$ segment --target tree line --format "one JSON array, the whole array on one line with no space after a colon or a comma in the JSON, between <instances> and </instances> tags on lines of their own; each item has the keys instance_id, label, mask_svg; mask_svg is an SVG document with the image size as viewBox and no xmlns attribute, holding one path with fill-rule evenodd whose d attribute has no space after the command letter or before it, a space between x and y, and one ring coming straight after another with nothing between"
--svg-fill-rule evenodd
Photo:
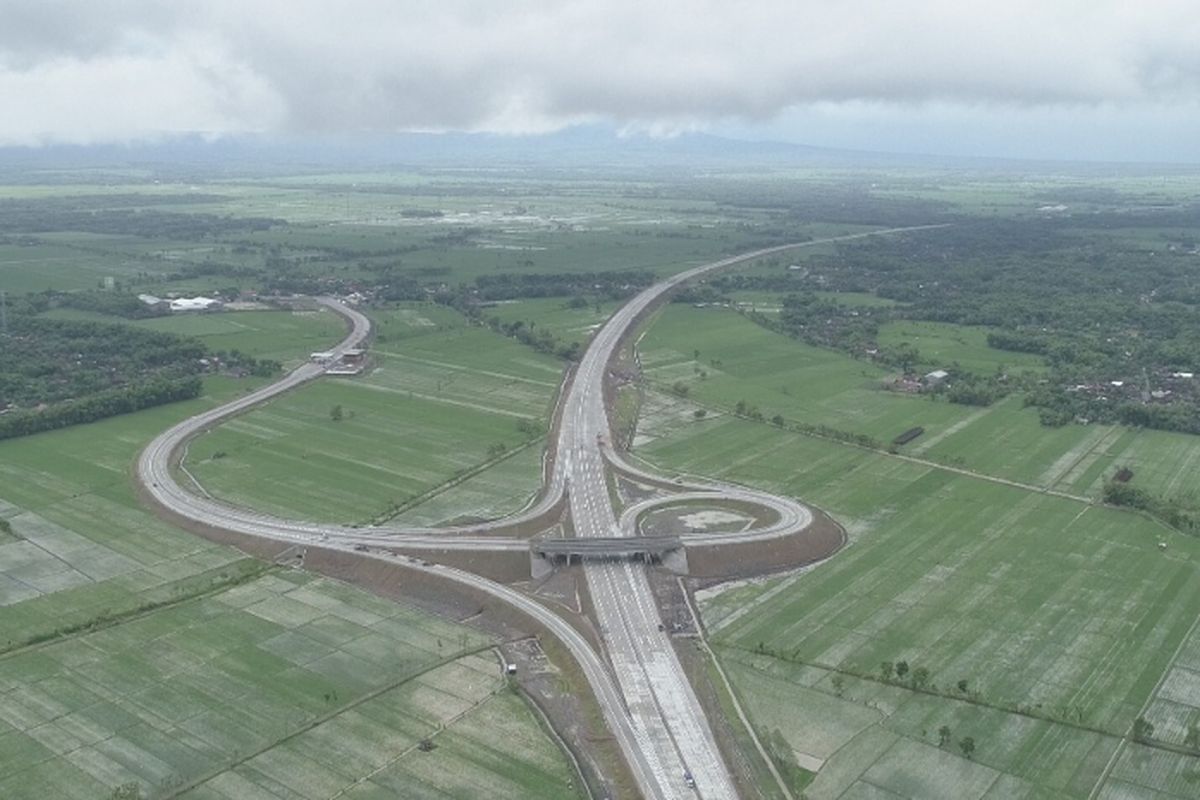
<instances>
[{"instance_id":1,"label":"tree line","mask_svg":"<svg viewBox=\"0 0 1200 800\"><path fill-rule=\"evenodd\" d=\"M48 319L23 314L12 317L7 334L0 334L0 412L0 438L9 438L99 419L198 396L201 390L201 374L219 370L238 375L248 374L265 377L277 374L282 367L277 361L254 358L237 350L212 352L198 339L124 325L85 321Z\"/></svg>"},{"instance_id":2,"label":"tree line","mask_svg":"<svg viewBox=\"0 0 1200 800\"><path fill-rule=\"evenodd\" d=\"M98 420L163 404L198 397L202 388L202 382L198 375L177 379L158 378L113 389L98 392L82 398L68 400L43 409L24 409L0 415L0 439L12 438Z\"/></svg>"},{"instance_id":3,"label":"tree line","mask_svg":"<svg viewBox=\"0 0 1200 800\"><path fill-rule=\"evenodd\" d=\"M1075 420L1120 424L1200 434L1200 381L1176 380L1180 373L1200 374L1200 290L1194 241L1164 235L1161 246L1128 241L1096 231L1103 214L1082 219L970 220L946 228L840 244L831 253L811 253L796 270L782 269L782 262L761 265L769 272L720 276L681 297L698 302L726 301L739 290L768 290L784 294L779 315L746 313L757 323L815 345L835 348L907 372L935 366L910 344L883 346L878 341L880 327L887 322L909 320L989 327L987 343L994 349L1039 355L1050 370L1035 383L1029 376L973 373L957 365L936 364L951 370L951 380L931 393L953 402L985 405L1016 390L1024 390L1027 404L1037 407L1044 425L1061 425ZM898 302L890 307L851 306L817 296L816 291L869 293ZM1170 219L1200 217L1200 203L1170 211ZM1132 216L1134 227L1157 219L1150 211Z\"/></svg>"}]
</instances>

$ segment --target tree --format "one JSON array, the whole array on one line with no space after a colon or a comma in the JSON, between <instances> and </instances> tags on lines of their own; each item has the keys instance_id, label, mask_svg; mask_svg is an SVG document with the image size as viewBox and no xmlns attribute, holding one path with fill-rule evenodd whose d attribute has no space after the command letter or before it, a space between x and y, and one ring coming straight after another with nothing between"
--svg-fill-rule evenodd
<instances>
[{"instance_id":1,"label":"tree","mask_svg":"<svg viewBox=\"0 0 1200 800\"><path fill-rule=\"evenodd\" d=\"M747 404L745 400L739 400L735 406L735 414L739 416L745 416L747 409Z\"/></svg>"},{"instance_id":2,"label":"tree","mask_svg":"<svg viewBox=\"0 0 1200 800\"><path fill-rule=\"evenodd\" d=\"M771 419L772 424L778 427L783 427L785 422L785 421L782 415L776 414Z\"/></svg>"},{"instance_id":3,"label":"tree","mask_svg":"<svg viewBox=\"0 0 1200 800\"><path fill-rule=\"evenodd\" d=\"M1184 741L1184 745L1194 750L1200 749L1200 724L1193 723L1188 726L1187 734Z\"/></svg>"},{"instance_id":4,"label":"tree","mask_svg":"<svg viewBox=\"0 0 1200 800\"><path fill-rule=\"evenodd\" d=\"M913 670L912 681L915 687L922 688L927 684L929 676L929 671L923 667L918 667Z\"/></svg>"},{"instance_id":5,"label":"tree","mask_svg":"<svg viewBox=\"0 0 1200 800\"><path fill-rule=\"evenodd\" d=\"M968 682L965 678L958 681L957 686L958 691L963 694L968 694Z\"/></svg>"},{"instance_id":6,"label":"tree","mask_svg":"<svg viewBox=\"0 0 1200 800\"><path fill-rule=\"evenodd\" d=\"M880 673L882 680L889 681L892 679L895 669L895 665L889 661L883 661L880 666Z\"/></svg>"},{"instance_id":7,"label":"tree","mask_svg":"<svg viewBox=\"0 0 1200 800\"><path fill-rule=\"evenodd\" d=\"M975 742L973 738L968 736L960 740L959 747L963 754L967 759L971 759L976 748Z\"/></svg>"},{"instance_id":8,"label":"tree","mask_svg":"<svg viewBox=\"0 0 1200 800\"><path fill-rule=\"evenodd\" d=\"M342 405L338 404L332 407L330 411L330 419L335 422L343 421L344 413Z\"/></svg>"},{"instance_id":9,"label":"tree","mask_svg":"<svg viewBox=\"0 0 1200 800\"><path fill-rule=\"evenodd\" d=\"M693 417L698 420L704 418L707 413L706 409L700 408L693 411Z\"/></svg>"},{"instance_id":10,"label":"tree","mask_svg":"<svg viewBox=\"0 0 1200 800\"><path fill-rule=\"evenodd\" d=\"M952 733L950 728L944 724L938 731L938 748L945 747L950 742Z\"/></svg>"},{"instance_id":11,"label":"tree","mask_svg":"<svg viewBox=\"0 0 1200 800\"><path fill-rule=\"evenodd\" d=\"M905 661L896 662L895 669L895 673L898 678L902 679L909 673L909 664Z\"/></svg>"},{"instance_id":12,"label":"tree","mask_svg":"<svg viewBox=\"0 0 1200 800\"><path fill-rule=\"evenodd\" d=\"M677 381L672 385L671 389L674 394L680 397L686 397L689 393L689 387L684 381Z\"/></svg>"},{"instance_id":13,"label":"tree","mask_svg":"<svg viewBox=\"0 0 1200 800\"><path fill-rule=\"evenodd\" d=\"M1154 734L1154 725L1143 716L1139 716L1134 720L1132 734L1135 741L1143 742L1152 738Z\"/></svg>"},{"instance_id":14,"label":"tree","mask_svg":"<svg viewBox=\"0 0 1200 800\"><path fill-rule=\"evenodd\" d=\"M128 782L115 788L110 795L110 800L144 800L145 796L139 783L135 782Z\"/></svg>"},{"instance_id":15,"label":"tree","mask_svg":"<svg viewBox=\"0 0 1200 800\"><path fill-rule=\"evenodd\" d=\"M845 681L843 676L839 674L835 674L831 679L831 683L837 697L842 697L843 694Z\"/></svg>"}]
</instances>

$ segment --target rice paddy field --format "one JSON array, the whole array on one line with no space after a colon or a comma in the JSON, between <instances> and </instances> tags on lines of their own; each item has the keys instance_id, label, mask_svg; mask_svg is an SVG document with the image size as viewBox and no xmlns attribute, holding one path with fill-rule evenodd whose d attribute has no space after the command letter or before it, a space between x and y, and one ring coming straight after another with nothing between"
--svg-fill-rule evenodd
<instances>
[{"instance_id":1,"label":"rice paddy field","mask_svg":"<svg viewBox=\"0 0 1200 800\"><path fill-rule=\"evenodd\" d=\"M455 504L444 501L404 519L433 523L456 519L500 516L523 505L540 488L541 437L547 426L563 365L481 327L468 325L463 316L439 306L414 304L380 314L380 333L372 352L374 362L365 375L352 379L326 379L278 398L263 407L228 422L191 443L184 466L207 491L230 502L290 517L363 524L389 519L454 483Z\"/></svg>"},{"instance_id":2,"label":"rice paddy field","mask_svg":"<svg viewBox=\"0 0 1200 800\"><path fill-rule=\"evenodd\" d=\"M619 305L616 301L607 300L591 302L582 308L572 308L569 304L569 298L534 298L498 303L482 310L485 317L497 317L507 324L520 321L537 329L548 329L563 341L586 343L592 333L602 325Z\"/></svg>"},{"instance_id":3,"label":"rice paddy field","mask_svg":"<svg viewBox=\"0 0 1200 800\"><path fill-rule=\"evenodd\" d=\"M738 586L705 598L702 612L717 651L759 728L782 735L799 765L818 772L806 795L811 798L877 797L1088 797L1114 755L1117 764L1104 787L1108 797L1193 797L1200 778L1194 760L1158 748L1121 748L1121 738L1143 710L1168 741L1180 742L1187 723L1200 721L1200 711L1175 700L1191 678L1195 622L1200 614L1200 542L1138 516L809 437L730 417L691 423L641 447L638 454L665 469L722 477L805 499L834 514L848 529L852 544L834 558L804 573ZM880 665L886 661L929 671L923 690L881 678ZM965 759L958 743L969 735L977 748ZM945 724L953 740L939 748L938 729ZM1120 775L1135 773L1137 789L1122 786Z\"/></svg>"},{"instance_id":4,"label":"rice paddy field","mask_svg":"<svg viewBox=\"0 0 1200 800\"><path fill-rule=\"evenodd\" d=\"M911 427L922 426L926 432L900 449L902 454L1079 496L1098 497L1104 483L1122 466L1134 470L1133 485L1194 506L1200 502L1200 437L1116 426L1075 424L1052 429L1041 425L1035 409L1023 408L1020 395L1012 395L987 407L957 405L879 388L892 373L832 350L816 348L762 328L732 310L672 305L662 312L640 343L645 376L661 389L685 383L689 398L710 408L730 410L742 399L769 419L776 413L791 421L870 435L884 444ZM945 352L948 358L991 371L1001 363L1016 367L1012 354L986 347L986 332L961 326L906 323L895 329L925 352ZM937 343L933 350L917 334Z\"/></svg>"},{"instance_id":5,"label":"rice paddy field","mask_svg":"<svg viewBox=\"0 0 1200 800\"><path fill-rule=\"evenodd\" d=\"M26 246L5 244L0 246L0 272L3 276L3 288L13 293L49 290L95 289L107 276L125 276L136 272L136 268L109 258L54 245Z\"/></svg>"},{"instance_id":6,"label":"rice paddy field","mask_svg":"<svg viewBox=\"0 0 1200 800\"><path fill-rule=\"evenodd\" d=\"M311 352L322 350L343 337L346 327L344 321L326 308L307 311L269 310L233 311L205 314L190 314L156 317L132 321L107 315L61 308L47 312L44 316L60 319L77 319L129 325L141 328L201 338L212 351L240 351L254 354L255 358L277 360L289 369L306 359Z\"/></svg>"},{"instance_id":7,"label":"rice paddy field","mask_svg":"<svg viewBox=\"0 0 1200 800\"><path fill-rule=\"evenodd\" d=\"M573 797L571 770L524 703L506 689L499 665L481 634L337 583L286 570L93 632L13 653L0 660L0 795L11 797L98 798L122 784L137 782L157 797L222 798L314 798L387 796L398 791L410 797L471 796L485 785L494 797ZM416 746L424 739L437 747L427 754Z\"/></svg>"},{"instance_id":8,"label":"rice paddy field","mask_svg":"<svg viewBox=\"0 0 1200 800\"><path fill-rule=\"evenodd\" d=\"M0 537L0 798L104 798L123 783L139 783L147 797L260 798L474 797L485 787L493 797L575 797L574 770L528 706L504 684L488 638L471 629L311 574L273 567L175 528L144 511L135 499L128 471L137 452L154 434L181 418L241 393L258 381L208 378L201 398L0 443L0 513L13 531ZM341 333L322 316L248 312L262 334L238 327L239 349L259 357L302 358L322 336L325 346ZM203 337L226 337L231 329L215 317L169 318ZM436 746L427 752L418 746L423 739Z\"/></svg>"},{"instance_id":9,"label":"rice paddy field","mask_svg":"<svg viewBox=\"0 0 1200 800\"><path fill-rule=\"evenodd\" d=\"M947 367L956 363L968 371L984 375L992 374L1001 366L1010 374L1029 372L1040 373L1046 371L1044 360L1035 354L998 350L987 345L988 328L980 326L969 326L923 321L904 320L880 325L878 341L882 347L892 347L904 343L910 344L919 351L923 364L938 368Z\"/></svg>"},{"instance_id":10,"label":"rice paddy field","mask_svg":"<svg viewBox=\"0 0 1200 800\"><path fill-rule=\"evenodd\" d=\"M864 433L886 442L919 423L933 434L958 422L969 409L878 388L891 374L869 362L852 359L835 351L810 346L762 328L732 310L672 304L661 313L639 344L643 367L650 382L666 387L681 381L689 387L689 396L703 403L732 409L740 399L758 408L768 418L778 413L790 419Z\"/></svg>"}]
</instances>

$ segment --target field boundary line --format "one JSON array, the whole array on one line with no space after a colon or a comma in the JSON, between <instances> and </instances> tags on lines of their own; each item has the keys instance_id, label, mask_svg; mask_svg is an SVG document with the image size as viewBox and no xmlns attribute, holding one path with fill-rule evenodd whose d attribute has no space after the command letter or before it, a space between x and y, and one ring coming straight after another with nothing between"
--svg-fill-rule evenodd
<instances>
[{"instance_id":1,"label":"field boundary line","mask_svg":"<svg viewBox=\"0 0 1200 800\"><path fill-rule=\"evenodd\" d=\"M1200 624L1200 616L1198 616L1181 639L1158 680L1141 707L1135 720L1142 717L1153 702L1162 686L1168 678L1179 655ZM1131 722L1129 727L1117 746L1089 795L1087 800L1094 800L1107 781L1119 757L1130 740L1134 722ZM1144 746L1157 747L1155 743L1151 741L1140 741ZM1167 747L1158 749L1167 749L1175 752L1174 748Z\"/></svg>"},{"instance_id":2,"label":"field boundary line","mask_svg":"<svg viewBox=\"0 0 1200 800\"><path fill-rule=\"evenodd\" d=\"M983 417L993 412L1002 401L1002 400L975 411L936 434L920 442L910 449L913 456L921 456L944 441L959 433Z\"/></svg>"},{"instance_id":3,"label":"field boundary line","mask_svg":"<svg viewBox=\"0 0 1200 800\"><path fill-rule=\"evenodd\" d=\"M162 800L170 800L244 764L248 761L303 734L355 708L432 671L470 656L495 648L494 642L457 652L396 680L368 692L360 697L318 716L291 732L258 749L238 758L223 766L203 773L190 781L171 788L167 794L162 795ZM444 729L443 725L435 729L434 735ZM486 697L494 696L494 691ZM412 750L408 747L404 754ZM471 706L469 711L478 706Z\"/></svg>"},{"instance_id":4,"label":"field boundary line","mask_svg":"<svg viewBox=\"0 0 1200 800\"><path fill-rule=\"evenodd\" d=\"M413 745L406 748L377 768L356 779L333 794L328 796L327 800L336 800L397 763L415 750L419 749L422 741L431 740L450 729L454 725L465 717L496 697L507 687L503 679L498 685L477 701L443 723L439 723L435 729L429 736ZM494 644L490 649L499 657L497 648Z\"/></svg>"},{"instance_id":5,"label":"field boundary line","mask_svg":"<svg viewBox=\"0 0 1200 800\"><path fill-rule=\"evenodd\" d=\"M535 417L516 411L489 406L464 400L458 400L396 387L381 386L381 385L355 381L344 381L348 384L372 391L403 395L412 398L417 398L431 402L446 404L473 409L482 412L529 420L535 419Z\"/></svg>"},{"instance_id":6,"label":"field boundary line","mask_svg":"<svg viewBox=\"0 0 1200 800\"><path fill-rule=\"evenodd\" d=\"M573 766L575 773L587 796L588 800L596 800L596 795L583 770L579 759L574 751L554 726L546 713L527 691L520 681L511 681L510 686L514 692L525 704L538 720L538 724L565 754ZM497 646L494 651L503 666L507 662L500 650Z\"/></svg>"},{"instance_id":7,"label":"field boundary line","mask_svg":"<svg viewBox=\"0 0 1200 800\"><path fill-rule=\"evenodd\" d=\"M190 450L190 445L193 440L188 440L184 445L178 464L178 468L189 480L194 487L196 489L207 498L213 499L213 497L209 492L189 470L186 465Z\"/></svg>"},{"instance_id":8,"label":"field boundary line","mask_svg":"<svg viewBox=\"0 0 1200 800\"><path fill-rule=\"evenodd\" d=\"M734 410L715 403L708 403L688 398L696 405L717 411L725 416L747 422L759 424L790 433L854 448L879 455L937 469L948 471L968 477L1012 487L1035 493L1058 497L1090 505L1096 505L1095 499L1080 495L1076 495L1033 484L1029 484L986 473L975 471L901 453L893 453L884 448L870 447L863 444L843 440L838 438L800 429L776 426L767 419L757 420L747 416L737 414ZM656 391L663 393L663 387L659 384L651 382Z\"/></svg>"},{"instance_id":9,"label":"field boundary line","mask_svg":"<svg viewBox=\"0 0 1200 800\"><path fill-rule=\"evenodd\" d=\"M693 604L691 596L680 576L677 580L697 632L697 640L715 668L721 680L740 721L752 740L759 755L763 760L786 800L795 800L795 797L779 772L777 767L761 742L716 654L709 645L701 619Z\"/></svg>"},{"instance_id":10,"label":"field boundary line","mask_svg":"<svg viewBox=\"0 0 1200 800\"><path fill-rule=\"evenodd\" d=\"M258 565L256 569L241 576L226 580L189 595L141 605L106 618L96 618L70 626L60 632L53 632L45 639L15 645L11 648L0 650L0 661L28 651L54 645L81 636L129 623L153 613L206 598L265 576L283 568L278 565L247 556L240 561L253 561Z\"/></svg>"},{"instance_id":11,"label":"field boundary line","mask_svg":"<svg viewBox=\"0 0 1200 800\"><path fill-rule=\"evenodd\" d=\"M372 349L372 352L392 358L397 358L401 360L443 368L456 372L465 372L473 375L477 374L504 380L557 388L558 384L526 377L475 369L464 365L425 359L389 350Z\"/></svg>"},{"instance_id":12,"label":"field boundary line","mask_svg":"<svg viewBox=\"0 0 1200 800\"><path fill-rule=\"evenodd\" d=\"M970 695L957 695L899 681L886 681L873 674L795 658L788 658L768 651L728 643L716 645L720 648L773 659L784 663L817 668L832 673L844 675L881 685L897 687L911 692L954 702L958 702L1055 724L1111 738L1121 739L1123 734L1098 727L1063 719L1018 706L1011 707ZM1149 746L1174 752L1174 748L1147 742Z\"/></svg>"},{"instance_id":13,"label":"field boundary line","mask_svg":"<svg viewBox=\"0 0 1200 800\"><path fill-rule=\"evenodd\" d=\"M454 477L399 505L391 513L374 518L368 525L381 525L391 521L402 514L412 510L472 478L496 466L545 441L547 435L543 433L507 451L501 456L485 461ZM535 498L539 492L534 492Z\"/></svg>"}]
</instances>

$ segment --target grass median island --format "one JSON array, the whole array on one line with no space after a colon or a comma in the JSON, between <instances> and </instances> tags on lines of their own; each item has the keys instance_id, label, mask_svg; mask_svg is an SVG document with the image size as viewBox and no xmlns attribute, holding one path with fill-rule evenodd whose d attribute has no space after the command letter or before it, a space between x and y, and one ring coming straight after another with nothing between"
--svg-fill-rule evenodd
<instances>
[{"instance_id":1,"label":"grass median island","mask_svg":"<svg viewBox=\"0 0 1200 800\"><path fill-rule=\"evenodd\" d=\"M427 522L503 515L523 505L539 488L541 443L564 364L475 325L443 307L408 303L397 310L378 312L380 335L372 351L374 362L366 375L350 380L328 378L278 398L265 406L231 420L190 444L186 468L210 493L231 502L288 517L361 524L387 521L415 507L416 516ZM425 513L418 509L423 501L437 497L437 511Z\"/></svg>"},{"instance_id":2,"label":"grass median island","mask_svg":"<svg viewBox=\"0 0 1200 800\"><path fill-rule=\"evenodd\" d=\"M705 599L702 609L713 644L759 726L779 730L795 751L823 764L807 796L836 797L860 781L908 796L936 796L954 786L968 787L960 797L981 797L993 783L1011 793L1040 791L1084 798L1155 688L1200 613L1200 543L1138 516L987 481L729 417L693 424L640 450L640 454L666 469L731 479L814 502L847 525L852 546L807 573L741 586ZM1167 741L1182 741L1187 719L1200 720L1200 709L1170 717L1164 705L1153 719ZM976 748L967 760L958 743L970 736ZM951 729L951 741L938 747L941 726Z\"/></svg>"}]
</instances>

